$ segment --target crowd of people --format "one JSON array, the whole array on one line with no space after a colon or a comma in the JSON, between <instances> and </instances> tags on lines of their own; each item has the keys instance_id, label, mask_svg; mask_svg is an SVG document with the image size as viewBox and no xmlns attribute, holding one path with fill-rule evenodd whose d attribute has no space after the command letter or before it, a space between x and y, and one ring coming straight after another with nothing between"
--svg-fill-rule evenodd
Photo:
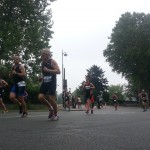
<instances>
[{"instance_id":1,"label":"crowd of people","mask_svg":"<svg viewBox=\"0 0 150 150\"><path fill-rule=\"evenodd\" d=\"M44 104L46 105L49 111L48 119L49 118L52 120L58 120L59 118L57 112L57 104L55 100L56 86L56 75L59 74L60 74L60 69L57 63L51 56L52 56L49 48L46 48L42 50L41 55L41 59L42 63L41 68L42 72L42 76L37 79L41 82L41 85L39 91L38 99ZM19 56L13 56L13 65L10 71L9 77L12 78L13 78L13 83L14 83L10 91L9 99L14 103L18 104L18 105L20 109L19 113L20 113L22 118L27 117L28 113L27 109L26 98L28 95L26 91L26 71L24 66L21 62L21 60ZM4 112L8 112L8 111L4 103L3 104L3 97L4 89L7 85L8 87L8 83L2 79L0 79L0 106ZM45 98L48 97L48 99Z\"/></svg>"},{"instance_id":2,"label":"crowd of people","mask_svg":"<svg viewBox=\"0 0 150 150\"><path fill-rule=\"evenodd\" d=\"M49 48L46 48L42 50L41 55L41 62L42 60L41 66L42 76L38 77L39 82L41 82L41 85L39 91L38 100L42 103L47 107L49 112L48 117L49 119L53 120L57 120L59 119L55 94L56 92L56 85L57 74L60 74L60 69L57 63L51 56L52 56ZM10 78L13 78L14 82L14 83L10 91L9 100L19 105L21 117L27 117L28 113L27 109L26 98L29 95L26 91L26 72L25 68L23 64L21 64L21 60L19 56L14 56L13 59L13 65L9 75ZM84 97L85 109L86 109L85 113L88 115L90 111L93 115L94 107L95 98L94 100L93 90L95 89L94 83L90 82L90 78L88 75L85 77L85 81L82 84L82 89L84 92ZM75 108L82 109L82 103L80 95L76 96L71 96L71 93L66 90L63 94L64 103L64 107L68 109L69 112L70 110L70 101L72 101L72 108ZM2 108L3 112L8 112L8 111L3 101L4 88L9 85L8 84L5 80L1 79L0 80L0 107ZM143 108L143 112L147 111L149 103L148 98L148 94L144 91L146 90L142 90L142 92L138 95L140 100L141 100ZM118 108L118 97L116 93L112 93L112 100L116 111ZM101 94L97 96L98 109L102 108L103 107L103 103L102 92Z\"/></svg>"},{"instance_id":3,"label":"crowd of people","mask_svg":"<svg viewBox=\"0 0 150 150\"><path fill-rule=\"evenodd\" d=\"M85 111L88 115L90 111L92 115L94 111L94 107L98 108L96 109L102 109L105 105L106 107L106 103L103 98L102 91L95 99L93 92L93 91L95 87L90 81L87 75L85 83L84 81L82 87L82 88L84 92L84 97L82 97L82 101L80 96L67 96L66 98L67 100L65 102L65 109L68 108L70 112L70 110L71 104L72 106L72 108L82 109L82 105L85 104L85 107L84 107L86 111ZM139 92L137 99L137 103L138 101L141 106L142 104L143 112L147 111L147 110L149 106L149 102L148 95L145 91L146 90L141 90L143 91ZM113 105L115 110L118 110L119 102L120 101L117 93L112 93L111 97L110 98L111 101L110 101ZM85 86L90 85L92 86L87 87Z\"/></svg>"}]
</instances>

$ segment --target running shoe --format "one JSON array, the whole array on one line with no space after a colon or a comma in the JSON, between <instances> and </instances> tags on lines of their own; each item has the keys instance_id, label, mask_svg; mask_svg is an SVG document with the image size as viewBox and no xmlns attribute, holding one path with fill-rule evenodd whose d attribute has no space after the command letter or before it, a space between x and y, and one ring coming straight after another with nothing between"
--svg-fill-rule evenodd
<instances>
[{"instance_id":1,"label":"running shoe","mask_svg":"<svg viewBox=\"0 0 150 150\"><path fill-rule=\"evenodd\" d=\"M49 119L51 119L54 114L54 111L53 110L49 110L48 120Z\"/></svg>"},{"instance_id":2,"label":"running shoe","mask_svg":"<svg viewBox=\"0 0 150 150\"><path fill-rule=\"evenodd\" d=\"M88 109L85 113L89 114L89 110Z\"/></svg>"},{"instance_id":3,"label":"running shoe","mask_svg":"<svg viewBox=\"0 0 150 150\"><path fill-rule=\"evenodd\" d=\"M56 121L59 120L59 116L57 115L53 115L51 118L52 121Z\"/></svg>"},{"instance_id":4,"label":"running shoe","mask_svg":"<svg viewBox=\"0 0 150 150\"><path fill-rule=\"evenodd\" d=\"M27 112L23 112L21 116L21 118L27 117L28 113L27 115Z\"/></svg>"},{"instance_id":5,"label":"running shoe","mask_svg":"<svg viewBox=\"0 0 150 150\"><path fill-rule=\"evenodd\" d=\"M8 110L3 110L2 113L4 114L8 112Z\"/></svg>"}]
</instances>

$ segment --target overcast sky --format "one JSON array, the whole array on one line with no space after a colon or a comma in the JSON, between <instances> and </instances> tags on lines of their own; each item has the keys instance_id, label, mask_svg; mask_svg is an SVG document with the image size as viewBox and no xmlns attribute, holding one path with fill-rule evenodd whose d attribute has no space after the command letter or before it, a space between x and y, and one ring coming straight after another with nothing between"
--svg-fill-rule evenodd
<instances>
[{"instance_id":1,"label":"overcast sky","mask_svg":"<svg viewBox=\"0 0 150 150\"><path fill-rule=\"evenodd\" d=\"M106 61L103 55L103 50L106 49L107 45L109 42L108 37L110 37L113 28L115 27L116 21L118 21L122 14L126 12L140 12L149 13L150 0L104 0L106 1L98 0L58 0L52 3L51 7L53 14L53 18L54 24L52 29L55 33L53 34L53 38L50 43L52 47L51 50L53 53L53 58L57 61L62 71L62 50L68 54L68 56L64 57L63 62L64 66L66 70L66 77L68 84L68 88L71 88L72 93L84 79L85 81L85 76L87 73L86 69L89 69L91 66L96 65L102 68L105 73L104 74L108 81L109 81L109 85L114 85L127 83L126 80L116 73L112 72L112 69ZM62 75L57 75L57 85L58 83L57 91L61 94L62 88Z\"/></svg>"}]
</instances>

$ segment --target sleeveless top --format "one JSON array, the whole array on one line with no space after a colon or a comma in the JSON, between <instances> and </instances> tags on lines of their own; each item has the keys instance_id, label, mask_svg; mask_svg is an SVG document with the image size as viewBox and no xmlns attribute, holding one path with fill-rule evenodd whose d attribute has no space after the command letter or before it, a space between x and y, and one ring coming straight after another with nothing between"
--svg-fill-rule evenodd
<instances>
[{"instance_id":1,"label":"sleeveless top","mask_svg":"<svg viewBox=\"0 0 150 150\"><path fill-rule=\"evenodd\" d=\"M117 100L117 96L115 95L113 96L112 97L113 100Z\"/></svg>"},{"instance_id":2,"label":"sleeveless top","mask_svg":"<svg viewBox=\"0 0 150 150\"><path fill-rule=\"evenodd\" d=\"M56 80L56 74L53 74L49 72L45 72L43 69L45 67L49 69L53 70L53 68L51 64L52 59L49 59L48 62L43 62L42 64L42 70L43 78L43 82L46 82L44 83L49 82L55 82Z\"/></svg>"},{"instance_id":3,"label":"sleeveless top","mask_svg":"<svg viewBox=\"0 0 150 150\"><path fill-rule=\"evenodd\" d=\"M85 94L87 95L91 95L91 90L90 83L87 84L86 82L84 89L85 87Z\"/></svg>"},{"instance_id":4,"label":"sleeveless top","mask_svg":"<svg viewBox=\"0 0 150 150\"><path fill-rule=\"evenodd\" d=\"M20 76L17 74L14 74L13 77L15 84L19 83L17 82L25 81L25 77ZM12 70L15 70L16 72L17 73L21 73L20 66L20 64L16 65L15 64L12 68Z\"/></svg>"},{"instance_id":5,"label":"sleeveless top","mask_svg":"<svg viewBox=\"0 0 150 150\"><path fill-rule=\"evenodd\" d=\"M141 95L142 98L145 98L146 96L145 92L144 94L143 92Z\"/></svg>"}]
</instances>

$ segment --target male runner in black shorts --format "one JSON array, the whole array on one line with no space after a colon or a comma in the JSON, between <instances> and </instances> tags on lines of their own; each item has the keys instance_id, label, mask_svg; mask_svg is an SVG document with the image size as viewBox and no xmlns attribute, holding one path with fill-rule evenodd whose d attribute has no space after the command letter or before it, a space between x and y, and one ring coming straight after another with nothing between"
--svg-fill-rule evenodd
<instances>
[{"instance_id":1,"label":"male runner in black shorts","mask_svg":"<svg viewBox=\"0 0 150 150\"><path fill-rule=\"evenodd\" d=\"M45 104L48 108L50 112L48 118L51 118L51 120L58 120L57 109L57 104L55 100L56 88L56 75L61 73L58 65L56 61L55 60L51 58L51 53L49 49L47 48L45 49L43 49L41 54L42 64L42 74L43 74L41 87L40 88L38 99ZM47 101L45 97L47 93L48 95L48 99Z\"/></svg>"}]
</instances>

